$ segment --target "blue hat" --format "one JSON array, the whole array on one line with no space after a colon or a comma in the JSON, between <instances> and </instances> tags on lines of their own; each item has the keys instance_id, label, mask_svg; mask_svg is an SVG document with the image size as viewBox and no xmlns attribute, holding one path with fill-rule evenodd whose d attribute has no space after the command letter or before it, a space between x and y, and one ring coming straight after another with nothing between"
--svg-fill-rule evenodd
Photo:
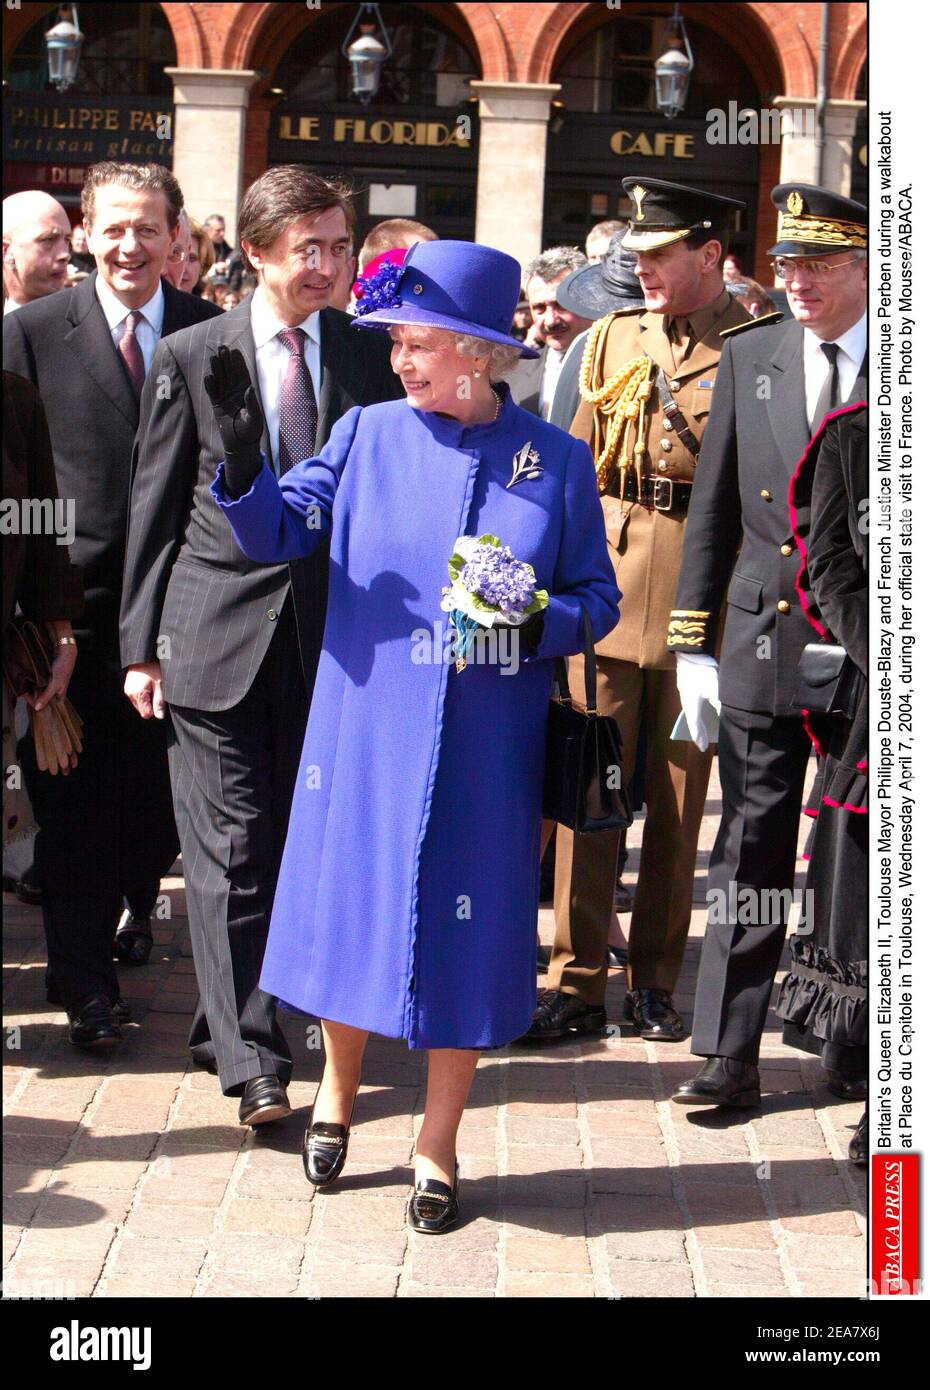
<instances>
[{"instance_id":1,"label":"blue hat","mask_svg":"<svg viewBox=\"0 0 930 1390\"><path fill-rule=\"evenodd\" d=\"M419 324L472 335L485 340L521 348L521 357L536 358L539 352L520 343L510 332L521 284L521 265L508 254L487 246L466 241L437 240L414 243L401 266L384 265L373 277L357 303L354 326L387 329L394 324Z\"/></svg>"}]
</instances>

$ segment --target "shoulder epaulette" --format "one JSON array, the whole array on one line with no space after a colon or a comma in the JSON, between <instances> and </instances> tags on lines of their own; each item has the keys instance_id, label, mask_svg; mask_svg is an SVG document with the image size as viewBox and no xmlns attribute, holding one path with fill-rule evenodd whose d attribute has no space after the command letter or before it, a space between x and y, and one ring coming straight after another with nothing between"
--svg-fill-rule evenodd
<instances>
[{"instance_id":1,"label":"shoulder epaulette","mask_svg":"<svg viewBox=\"0 0 930 1390\"><path fill-rule=\"evenodd\" d=\"M718 336L722 338L727 338L762 325L770 325L780 322L784 317L784 313L780 311L775 311L721 330L720 329Z\"/></svg>"}]
</instances>

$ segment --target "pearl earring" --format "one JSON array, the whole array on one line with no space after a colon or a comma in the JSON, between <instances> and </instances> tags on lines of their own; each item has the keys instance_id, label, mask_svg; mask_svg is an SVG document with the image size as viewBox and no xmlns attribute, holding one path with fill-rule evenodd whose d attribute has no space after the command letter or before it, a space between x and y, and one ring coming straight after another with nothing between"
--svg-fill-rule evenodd
<instances>
[{"instance_id":1,"label":"pearl earring","mask_svg":"<svg viewBox=\"0 0 930 1390\"><path fill-rule=\"evenodd\" d=\"M477 370L476 369L473 373L473 374L475 378L479 378L481 376L481 372Z\"/></svg>"}]
</instances>

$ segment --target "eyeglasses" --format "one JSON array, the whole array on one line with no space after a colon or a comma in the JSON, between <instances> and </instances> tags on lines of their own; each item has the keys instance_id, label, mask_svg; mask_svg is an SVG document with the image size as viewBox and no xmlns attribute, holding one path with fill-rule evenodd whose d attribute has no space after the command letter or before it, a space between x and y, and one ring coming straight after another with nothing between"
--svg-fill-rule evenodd
<instances>
[{"instance_id":1,"label":"eyeglasses","mask_svg":"<svg viewBox=\"0 0 930 1390\"><path fill-rule=\"evenodd\" d=\"M779 257L772 261L772 267L776 276L789 284L796 278L799 269L803 269L813 282L822 282L827 280L833 271L861 262L857 257L841 262L828 262L820 260L803 258L799 260L789 260Z\"/></svg>"}]
</instances>

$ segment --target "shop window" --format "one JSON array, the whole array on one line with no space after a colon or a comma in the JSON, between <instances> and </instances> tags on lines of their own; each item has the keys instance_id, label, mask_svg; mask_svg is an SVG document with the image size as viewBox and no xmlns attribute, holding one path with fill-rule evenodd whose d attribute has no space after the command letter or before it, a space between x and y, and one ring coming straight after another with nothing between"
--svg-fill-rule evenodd
<instances>
[{"instance_id":1,"label":"shop window","mask_svg":"<svg viewBox=\"0 0 930 1390\"><path fill-rule=\"evenodd\" d=\"M444 108L459 107L471 94L469 81L481 75L479 65L465 46L430 15L409 5L387 4L379 8L394 49L390 59L382 69L376 106L409 105ZM275 74L274 85L283 89L285 102L309 107L353 101L349 65L340 52L354 13L351 7L339 6L308 25L291 46Z\"/></svg>"},{"instance_id":2,"label":"shop window","mask_svg":"<svg viewBox=\"0 0 930 1390\"><path fill-rule=\"evenodd\" d=\"M424 204L423 219L429 226L435 220L446 219L474 221L476 205L475 188L466 184L454 183L427 183L424 190Z\"/></svg>"},{"instance_id":3,"label":"shop window","mask_svg":"<svg viewBox=\"0 0 930 1390\"><path fill-rule=\"evenodd\" d=\"M552 80L562 84L560 98L568 111L595 113L656 112L654 63L663 50L667 34L667 17L626 16L613 10L607 22L585 35L556 66ZM758 92L744 63L719 35L687 16L688 30L695 61L684 119L704 119L708 109L721 105L723 93L743 106L758 107Z\"/></svg>"},{"instance_id":4,"label":"shop window","mask_svg":"<svg viewBox=\"0 0 930 1390\"><path fill-rule=\"evenodd\" d=\"M173 82L164 69L176 65L176 49L169 25L160 5L152 3L109 3L79 6L80 26L85 35L77 79L73 89L74 94L110 96L131 95L173 96ZM53 8L26 33L9 62L6 73L7 91L50 92L44 35L54 22L56 12Z\"/></svg>"}]
</instances>

